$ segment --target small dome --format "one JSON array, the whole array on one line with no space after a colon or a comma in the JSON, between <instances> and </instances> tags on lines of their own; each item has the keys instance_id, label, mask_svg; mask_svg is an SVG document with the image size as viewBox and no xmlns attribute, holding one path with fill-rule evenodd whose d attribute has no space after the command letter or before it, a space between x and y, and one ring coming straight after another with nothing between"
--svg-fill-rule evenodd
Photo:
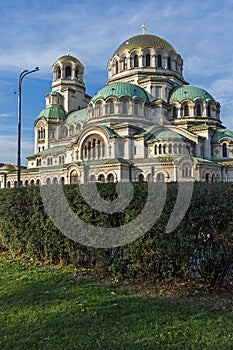
<instances>
[{"instance_id":1,"label":"small dome","mask_svg":"<svg viewBox=\"0 0 233 350\"><path fill-rule=\"evenodd\" d=\"M81 63L76 57L69 55L65 55L61 57L56 61L56 63L58 62L63 63L69 61L75 62L76 63L81 64Z\"/></svg>"},{"instance_id":2,"label":"small dome","mask_svg":"<svg viewBox=\"0 0 233 350\"><path fill-rule=\"evenodd\" d=\"M180 103L185 100L190 100L194 102L195 101L199 99L204 100L207 102L210 101L216 102L212 96L205 90L201 88L195 86L187 85L183 85L181 86L177 86L172 89L170 93L169 102L178 102Z\"/></svg>"},{"instance_id":3,"label":"small dome","mask_svg":"<svg viewBox=\"0 0 233 350\"><path fill-rule=\"evenodd\" d=\"M129 52L133 50L134 49L140 49L142 50L146 48L152 48L155 50L160 48L165 50L168 51L172 51L176 54L176 51L172 45L164 39L158 36L149 34L142 34L130 38L126 40L118 47L113 56L116 55L120 54L122 51L126 50Z\"/></svg>"},{"instance_id":4,"label":"small dome","mask_svg":"<svg viewBox=\"0 0 233 350\"><path fill-rule=\"evenodd\" d=\"M40 112L37 118L37 119L41 118L50 119L64 119L66 118L66 114L63 109L57 106L52 106L44 109Z\"/></svg>"},{"instance_id":5,"label":"small dome","mask_svg":"<svg viewBox=\"0 0 233 350\"><path fill-rule=\"evenodd\" d=\"M4 166L0 168L0 172L4 173L8 173L14 171L18 169L17 166L9 163L10 164L5 164Z\"/></svg>"},{"instance_id":6,"label":"small dome","mask_svg":"<svg viewBox=\"0 0 233 350\"><path fill-rule=\"evenodd\" d=\"M124 96L126 96L130 98L131 99L138 98L142 100L144 102L149 101L148 97L146 93L143 89L136 85L126 82L117 82L107 85L98 91L93 97L91 101L95 102L98 99L102 99L106 100L109 97L114 97L118 99L119 99Z\"/></svg>"}]
</instances>

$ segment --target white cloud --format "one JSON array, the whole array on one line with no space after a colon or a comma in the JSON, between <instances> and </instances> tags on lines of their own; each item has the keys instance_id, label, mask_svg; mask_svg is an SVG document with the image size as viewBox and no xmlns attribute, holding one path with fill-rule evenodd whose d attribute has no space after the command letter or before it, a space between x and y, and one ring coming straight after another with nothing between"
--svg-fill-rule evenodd
<instances>
[{"instance_id":1,"label":"white cloud","mask_svg":"<svg viewBox=\"0 0 233 350\"><path fill-rule=\"evenodd\" d=\"M17 163L17 154L18 150L17 145L17 138L14 136L4 135L0 135L0 147L1 153L0 158L0 162L7 163L11 162L15 164ZM34 153L33 144L32 140L27 139L23 139L22 141L21 154L21 161L22 165L27 165L27 163L26 156L31 155Z\"/></svg>"}]
</instances>

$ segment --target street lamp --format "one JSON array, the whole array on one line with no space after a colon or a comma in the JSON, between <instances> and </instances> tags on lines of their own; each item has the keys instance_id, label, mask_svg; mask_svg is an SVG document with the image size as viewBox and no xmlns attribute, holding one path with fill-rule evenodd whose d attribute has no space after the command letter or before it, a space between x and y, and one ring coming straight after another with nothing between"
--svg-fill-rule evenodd
<instances>
[{"instance_id":1,"label":"street lamp","mask_svg":"<svg viewBox=\"0 0 233 350\"><path fill-rule=\"evenodd\" d=\"M18 166L17 173L17 186L20 187L21 185L21 143L21 90L23 78L27 75L37 71L39 70L39 67L36 67L36 68L30 71L26 70L23 70L20 75L19 77L18 84L18 157L17 168Z\"/></svg>"}]
</instances>

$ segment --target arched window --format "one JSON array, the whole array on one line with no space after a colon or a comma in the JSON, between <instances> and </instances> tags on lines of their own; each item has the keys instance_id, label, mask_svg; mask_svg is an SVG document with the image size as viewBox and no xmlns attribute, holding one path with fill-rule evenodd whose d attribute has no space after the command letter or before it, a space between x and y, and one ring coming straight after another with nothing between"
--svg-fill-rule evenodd
<instances>
[{"instance_id":1,"label":"arched window","mask_svg":"<svg viewBox=\"0 0 233 350\"><path fill-rule=\"evenodd\" d=\"M76 170L72 170L72 172L70 174L70 183L73 184L78 184L78 175Z\"/></svg>"},{"instance_id":2,"label":"arched window","mask_svg":"<svg viewBox=\"0 0 233 350\"><path fill-rule=\"evenodd\" d=\"M118 61L116 61L115 70L115 74L119 73L118 72Z\"/></svg>"},{"instance_id":3,"label":"arched window","mask_svg":"<svg viewBox=\"0 0 233 350\"><path fill-rule=\"evenodd\" d=\"M189 116L189 107L186 103L184 106L184 116Z\"/></svg>"},{"instance_id":4,"label":"arched window","mask_svg":"<svg viewBox=\"0 0 233 350\"><path fill-rule=\"evenodd\" d=\"M76 68L75 73L75 78L78 79L79 77L79 72L78 68Z\"/></svg>"},{"instance_id":5,"label":"arched window","mask_svg":"<svg viewBox=\"0 0 233 350\"><path fill-rule=\"evenodd\" d=\"M114 175L112 174L108 174L107 178L107 182L114 182Z\"/></svg>"},{"instance_id":6,"label":"arched window","mask_svg":"<svg viewBox=\"0 0 233 350\"><path fill-rule=\"evenodd\" d=\"M137 115L138 115L138 105L136 101L134 104L134 114Z\"/></svg>"},{"instance_id":7,"label":"arched window","mask_svg":"<svg viewBox=\"0 0 233 350\"><path fill-rule=\"evenodd\" d=\"M210 175L211 174L207 173L205 175L205 181L208 182L210 181Z\"/></svg>"},{"instance_id":8,"label":"arched window","mask_svg":"<svg viewBox=\"0 0 233 350\"><path fill-rule=\"evenodd\" d=\"M145 56L146 60L146 67L149 67L150 65L150 54L146 54L146 58Z\"/></svg>"},{"instance_id":9,"label":"arched window","mask_svg":"<svg viewBox=\"0 0 233 350\"><path fill-rule=\"evenodd\" d=\"M222 156L226 158L227 156L227 145L228 144L224 143L222 145Z\"/></svg>"},{"instance_id":10,"label":"arched window","mask_svg":"<svg viewBox=\"0 0 233 350\"><path fill-rule=\"evenodd\" d=\"M163 146L163 153L166 154L167 152L167 145L165 143Z\"/></svg>"},{"instance_id":11,"label":"arched window","mask_svg":"<svg viewBox=\"0 0 233 350\"><path fill-rule=\"evenodd\" d=\"M168 146L168 153L171 154L172 152L172 146L171 142Z\"/></svg>"},{"instance_id":12,"label":"arched window","mask_svg":"<svg viewBox=\"0 0 233 350\"><path fill-rule=\"evenodd\" d=\"M138 67L139 65L138 57L137 53L134 57L134 67Z\"/></svg>"},{"instance_id":13,"label":"arched window","mask_svg":"<svg viewBox=\"0 0 233 350\"><path fill-rule=\"evenodd\" d=\"M123 69L126 70L127 70L127 59L128 58L124 57L123 62Z\"/></svg>"},{"instance_id":14,"label":"arched window","mask_svg":"<svg viewBox=\"0 0 233 350\"><path fill-rule=\"evenodd\" d=\"M156 177L156 181L159 182L164 182L165 178L163 173L158 173Z\"/></svg>"},{"instance_id":15,"label":"arched window","mask_svg":"<svg viewBox=\"0 0 233 350\"><path fill-rule=\"evenodd\" d=\"M159 144L159 154L162 154L162 146L163 145Z\"/></svg>"},{"instance_id":16,"label":"arched window","mask_svg":"<svg viewBox=\"0 0 233 350\"><path fill-rule=\"evenodd\" d=\"M167 67L170 71L171 67L171 59L169 56L167 59Z\"/></svg>"},{"instance_id":17,"label":"arched window","mask_svg":"<svg viewBox=\"0 0 233 350\"><path fill-rule=\"evenodd\" d=\"M90 182L95 182L96 180L95 175L91 175L90 178Z\"/></svg>"},{"instance_id":18,"label":"arched window","mask_svg":"<svg viewBox=\"0 0 233 350\"><path fill-rule=\"evenodd\" d=\"M61 69L59 67L57 73L57 78L60 79L61 77Z\"/></svg>"},{"instance_id":19,"label":"arched window","mask_svg":"<svg viewBox=\"0 0 233 350\"><path fill-rule=\"evenodd\" d=\"M209 104L207 107L207 116L210 117L211 117L211 108Z\"/></svg>"},{"instance_id":20,"label":"arched window","mask_svg":"<svg viewBox=\"0 0 233 350\"><path fill-rule=\"evenodd\" d=\"M109 104L109 108L110 114L114 114L114 105L113 101L110 101Z\"/></svg>"},{"instance_id":21,"label":"arched window","mask_svg":"<svg viewBox=\"0 0 233 350\"><path fill-rule=\"evenodd\" d=\"M105 178L103 174L100 174L98 177L98 181L102 182L103 184L105 182Z\"/></svg>"},{"instance_id":22,"label":"arched window","mask_svg":"<svg viewBox=\"0 0 233 350\"><path fill-rule=\"evenodd\" d=\"M62 185L66 184L65 183L65 178L63 177L61 177L59 183Z\"/></svg>"},{"instance_id":23,"label":"arched window","mask_svg":"<svg viewBox=\"0 0 233 350\"><path fill-rule=\"evenodd\" d=\"M36 186L39 186L40 184L40 179L37 179L36 182Z\"/></svg>"},{"instance_id":24,"label":"arched window","mask_svg":"<svg viewBox=\"0 0 233 350\"><path fill-rule=\"evenodd\" d=\"M69 66L67 66L65 70L65 77L67 78L71 78L71 67Z\"/></svg>"},{"instance_id":25,"label":"arched window","mask_svg":"<svg viewBox=\"0 0 233 350\"><path fill-rule=\"evenodd\" d=\"M128 101L126 100L124 100L120 103L122 103L122 114L128 114Z\"/></svg>"},{"instance_id":26,"label":"arched window","mask_svg":"<svg viewBox=\"0 0 233 350\"><path fill-rule=\"evenodd\" d=\"M176 118L178 116L178 112L177 107L173 106L173 117Z\"/></svg>"},{"instance_id":27,"label":"arched window","mask_svg":"<svg viewBox=\"0 0 233 350\"><path fill-rule=\"evenodd\" d=\"M142 183L144 181L144 177L143 174L140 174L138 178L139 183Z\"/></svg>"},{"instance_id":28,"label":"arched window","mask_svg":"<svg viewBox=\"0 0 233 350\"><path fill-rule=\"evenodd\" d=\"M162 56L159 54L158 53L157 60L157 67L160 68L162 67Z\"/></svg>"},{"instance_id":29,"label":"arched window","mask_svg":"<svg viewBox=\"0 0 233 350\"><path fill-rule=\"evenodd\" d=\"M196 114L195 112L196 116L201 116L202 114L201 105L199 104L197 104L195 110Z\"/></svg>"},{"instance_id":30,"label":"arched window","mask_svg":"<svg viewBox=\"0 0 233 350\"><path fill-rule=\"evenodd\" d=\"M51 180L52 179L48 178L46 180L46 185L50 185L51 184Z\"/></svg>"},{"instance_id":31,"label":"arched window","mask_svg":"<svg viewBox=\"0 0 233 350\"><path fill-rule=\"evenodd\" d=\"M154 155L157 155L157 145L155 145L154 148Z\"/></svg>"}]
</instances>

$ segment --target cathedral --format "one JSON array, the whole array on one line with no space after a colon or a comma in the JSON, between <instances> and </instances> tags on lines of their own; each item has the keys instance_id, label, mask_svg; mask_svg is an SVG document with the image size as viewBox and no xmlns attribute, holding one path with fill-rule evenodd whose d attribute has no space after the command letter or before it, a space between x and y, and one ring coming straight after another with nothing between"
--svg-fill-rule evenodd
<instances>
[{"instance_id":1,"label":"cathedral","mask_svg":"<svg viewBox=\"0 0 233 350\"><path fill-rule=\"evenodd\" d=\"M214 181L233 182L233 131L226 129L222 124L220 116L220 105L211 94L201 88L189 84L183 77L183 58L169 42L158 36L147 33L143 25L143 33L127 39L117 48L107 63L108 79L105 86L92 97L86 94L84 74L84 67L78 58L71 56L69 49L67 54L59 58L52 66L53 76L51 91L45 95L45 107L34 120L34 154L27 156L28 166L21 171L21 186L55 184L81 184L89 182L108 182L129 181L136 182L151 181L155 182L162 181L168 182L185 181ZM17 187L17 170L15 166L8 164L0 168L0 188Z\"/></svg>"}]
</instances>

